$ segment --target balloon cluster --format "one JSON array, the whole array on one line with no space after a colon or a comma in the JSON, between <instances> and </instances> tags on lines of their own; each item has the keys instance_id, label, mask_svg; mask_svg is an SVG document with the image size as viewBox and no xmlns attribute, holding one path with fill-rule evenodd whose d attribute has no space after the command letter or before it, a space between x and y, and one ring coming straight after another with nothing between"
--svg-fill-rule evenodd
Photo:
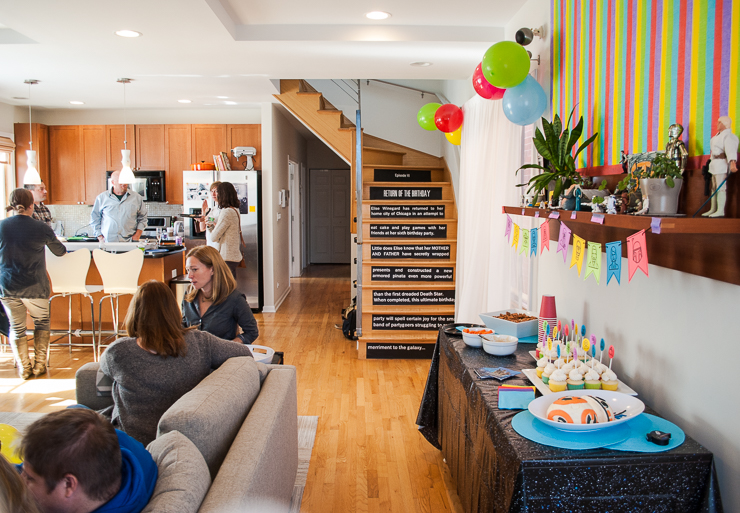
<instances>
[{"instance_id":1,"label":"balloon cluster","mask_svg":"<svg viewBox=\"0 0 740 513\"><path fill-rule=\"evenodd\" d=\"M420 126L426 130L432 131L437 130L444 132L448 141L455 145L460 145L463 119L463 111L455 105L451 104L442 105L438 103L430 103L423 106L419 111L417 115L417 120Z\"/></svg>"}]
</instances>

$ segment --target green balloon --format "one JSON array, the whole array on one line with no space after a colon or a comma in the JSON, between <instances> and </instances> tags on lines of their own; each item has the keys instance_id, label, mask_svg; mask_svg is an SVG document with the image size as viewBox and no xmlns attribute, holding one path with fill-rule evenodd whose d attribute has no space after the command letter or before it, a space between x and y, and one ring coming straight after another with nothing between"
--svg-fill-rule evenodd
<instances>
[{"instance_id":1,"label":"green balloon","mask_svg":"<svg viewBox=\"0 0 740 513\"><path fill-rule=\"evenodd\" d=\"M484 55L481 64L482 72L486 80L492 85L499 88L508 89L516 86L523 82L529 72L530 66L530 60L529 56L524 48L515 42L511 41L504 41L495 44L488 49Z\"/></svg>"},{"instance_id":2,"label":"green balloon","mask_svg":"<svg viewBox=\"0 0 740 513\"><path fill-rule=\"evenodd\" d=\"M437 130L435 123L435 114L437 110L442 105L438 103L428 103L422 107L419 111L417 115L417 119L420 126L426 130L431 131Z\"/></svg>"}]
</instances>

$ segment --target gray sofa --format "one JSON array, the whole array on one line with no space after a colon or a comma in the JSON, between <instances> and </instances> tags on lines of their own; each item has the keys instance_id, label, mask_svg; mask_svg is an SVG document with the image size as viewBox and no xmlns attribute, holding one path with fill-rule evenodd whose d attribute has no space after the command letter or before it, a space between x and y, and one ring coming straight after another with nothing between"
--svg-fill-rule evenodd
<instances>
[{"instance_id":1,"label":"gray sofa","mask_svg":"<svg viewBox=\"0 0 740 513\"><path fill-rule=\"evenodd\" d=\"M144 511L148 513L183 512L267 512L288 511L298 468L296 368L292 366L260 364L248 357L230 359L174 404L159 420L157 439L147 446L159 466L159 478L152 498ZM112 405L112 398L96 386L99 367L98 363L87 363L76 372L77 403L99 410Z\"/></svg>"}]
</instances>

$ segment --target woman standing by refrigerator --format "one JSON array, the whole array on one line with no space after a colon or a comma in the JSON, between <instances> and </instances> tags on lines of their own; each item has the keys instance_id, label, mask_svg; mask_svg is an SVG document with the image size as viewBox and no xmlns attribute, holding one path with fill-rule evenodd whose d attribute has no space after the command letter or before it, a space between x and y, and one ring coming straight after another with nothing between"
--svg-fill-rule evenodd
<instances>
[{"instance_id":1,"label":"woman standing by refrigerator","mask_svg":"<svg viewBox=\"0 0 740 513\"><path fill-rule=\"evenodd\" d=\"M206 221L206 226L212 241L219 244L219 252L229 268L236 280L236 269L242 259L240 244L242 239L241 232L241 219L239 211L240 202L233 184L226 182L221 182L216 189L216 195L219 211L218 217L215 222Z\"/></svg>"},{"instance_id":2,"label":"woman standing by refrigerator","mask_svg":"<svg viewBox=\"0 0 740 513\"><path fill-rule=\"evenodd\" d=\"M205 232L205 234L207 245L213 247L218 250L220 249L220 245L212 240L211 233L206 226L208 218L217 219L220 211L218 206L217 191L217 187L222 183L219 181L215 181L210 185L209 192L212 198L213 206L211 207L208 206L208 200L204 198L201 210L203 214L198 220L199 224L197 229L201 232Z\"/></svg>"}]
</instances>

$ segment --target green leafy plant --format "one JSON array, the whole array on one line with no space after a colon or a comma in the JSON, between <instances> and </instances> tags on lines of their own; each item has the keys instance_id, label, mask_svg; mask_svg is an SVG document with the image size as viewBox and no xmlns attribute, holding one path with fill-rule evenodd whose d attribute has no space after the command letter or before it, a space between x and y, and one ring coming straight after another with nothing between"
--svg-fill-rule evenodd
<instances>
[{"instance_id":1,"label":"green leafy plant","mask_svg":"<svg viewBox=\"0 0 740 513\"><path fill-rule=\"evenodd\" d=\"M559 198L561 193L574 183L579 184L583 183L583 178L576 170L575 161L580 153L588 147L598 137L597 132L580 145L573 154L573 149L583 133L583 117L581 117L575 127L571 131L570 124L574 111L572 110L564 129L558 115L556 114L552 123L542 117L542 131L537 127L533 141L538 152L546 161L547 166L536 164L528 164L521 167L516 171L524 169L539 169L545 172L531 178L527 183L519 186L529 185L528 193L534 191L536 195L547 190L550 183L554 181L554 197Z\"/></svg>"},{"instance_id":2,"label":"green leafy plant","mask_svg":"<svg viewBox=\"0 0 740 513\"><path fill-rule=\"evenodd\" d=\"M635 177L640 179L647 178L664 178L667 186L671 188L675 187L675 179L683 178L680 168L673 160L669 158L663 153L658 153L655 157L649 167L640 167L635 173Z\"/></svg>"}]
</instances>

